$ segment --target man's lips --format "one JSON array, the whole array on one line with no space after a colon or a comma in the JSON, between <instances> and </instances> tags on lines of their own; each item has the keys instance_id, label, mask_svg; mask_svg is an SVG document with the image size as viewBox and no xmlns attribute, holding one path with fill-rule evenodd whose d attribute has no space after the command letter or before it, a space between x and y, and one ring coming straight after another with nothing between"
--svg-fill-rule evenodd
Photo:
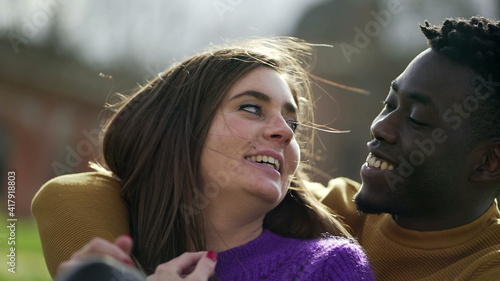
<instances>
[{"instance_id":1,"label":"man's lips","mask_svg":"<svg viewBox=\"0 0 500 281\"><path fill-rule=\"evenodd\" d=\"M371 168L376 168L382 170L386 170L390 171L395 169L395 165L390 162L385 160L382 158L377 156L370 152L366 160L366 162L367 166Z\"/></svg>"},{"instance_id":2,"label":"man's lips","mask_svg":"<svg viewBox=\"0 0 500 281\"><path fill-rule=\"evenodd\" d=\"M366 161L366 165L368 168L377 169L384 171L391 171L397 168L398 166L397 162L393 160L390 156L386 154L379 150L383 144L377 139L373 139L367 143L367 147L369 151Z\"/></svg>"}]
</instances>

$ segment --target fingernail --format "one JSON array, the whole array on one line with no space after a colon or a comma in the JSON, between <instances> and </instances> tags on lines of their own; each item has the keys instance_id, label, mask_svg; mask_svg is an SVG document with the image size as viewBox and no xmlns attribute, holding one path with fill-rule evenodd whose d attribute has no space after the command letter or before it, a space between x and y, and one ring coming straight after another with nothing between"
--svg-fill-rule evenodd
<instances>
[{"instance_id":1,"label":"fingernail","mask_svg":"<svg viewBox=\"0 0 500 281\"><path fill-rule=\"evenodd\" d=\"M135 266L135 264L132 260L128 258L124 258L123 260L122 258L122 262L130 266Z\"/></svg>"},{"instance_id":2,"label":"fingernail","mask_svg":"<svg viewBox=\"0 0 500 281\"><path fill-rule=\"evenodd\" d=\"M206 256L213 261L216 262L218 257L217 253L213 251L208 251L207 255Z\"/></svg>"},{"instance_id":3,"label":"fingernail","mask_svg":"<svg viewBox=\"0 0 500 281\"><path fill-rule=\"evenodd\" d=\"M124 234L121 236L124 236L130 238L132 240L133 240L131 236L128 234Z\"/></svg>"}]
</instances>

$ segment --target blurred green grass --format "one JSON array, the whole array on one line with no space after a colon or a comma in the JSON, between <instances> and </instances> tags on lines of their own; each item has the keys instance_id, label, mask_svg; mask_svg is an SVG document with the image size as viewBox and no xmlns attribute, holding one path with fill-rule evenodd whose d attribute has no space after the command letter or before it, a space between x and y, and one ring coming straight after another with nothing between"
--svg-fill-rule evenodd
<instances>
[{"instance_id":1,"label":"blurred green grass","mask_svg":"<svg viewBox=\"0 0 500 281\"><path fill-rule=\"evenodd\" d=\"M48 281L52 280L46 267L36 224L33 218L28 217L24 218L17 218L15 236L16 246L16 268L15 273L8 272L9 266L7 263L10 245L8 245L8 239L10 232L7 226L11 223L7 221L6 215L0 212L0 280L5 281Z\"/></svg>"}]
</instances>

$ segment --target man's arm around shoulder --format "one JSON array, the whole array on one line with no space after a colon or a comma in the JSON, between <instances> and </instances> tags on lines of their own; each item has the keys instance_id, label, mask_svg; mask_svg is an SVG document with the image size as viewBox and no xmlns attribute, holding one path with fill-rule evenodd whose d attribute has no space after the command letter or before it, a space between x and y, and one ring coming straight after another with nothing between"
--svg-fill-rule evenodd
<instances>
[{"instance_id":1,"label":"man's arm around shoulder","mask_svg":"<svg viewBox=\"0 0 500 281\"><path fill-rule=\"evenodd\" d=\"M331 209L337 214L339 215L344 223L349 226L351 233L354 237L357 237L362 229L366 216L359 214L353 201L355 195L359 190L360 184L357 182L347 178L339 177L340 178L335 178L329 181L328 186L326 187L319 183L311 182L306 183L306 185L320 201Z\"/></svg>"}]
</instances>

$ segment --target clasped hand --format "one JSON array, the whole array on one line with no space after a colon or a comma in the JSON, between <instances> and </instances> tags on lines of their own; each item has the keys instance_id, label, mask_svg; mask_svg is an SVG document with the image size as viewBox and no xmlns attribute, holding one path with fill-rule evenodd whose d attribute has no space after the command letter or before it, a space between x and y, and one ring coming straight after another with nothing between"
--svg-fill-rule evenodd
<instances>
[{"instance_id":1,"label":"clasped hand","mask_svg":"<svg viewBox=\"0 0 500 281\"><path fill-rule=\"evenodd\" d=\"M208 252L197 252L185 253L165 263L158 265L154 273L147 277L146 281L167 281L184 280L195 281L202 280L206 281L214 273L217 257L215 252L210 251ZM62 263L58 269L58 277L83 262L94 257L110 257L130 267L135 268L135 265L130 256L132 250L133 242L132 238L127 235L122 235L117 238L114 243L108 241L100 238L94 238L82 248L73 254L69 260Z\"/></svg>"}]
</instances>

